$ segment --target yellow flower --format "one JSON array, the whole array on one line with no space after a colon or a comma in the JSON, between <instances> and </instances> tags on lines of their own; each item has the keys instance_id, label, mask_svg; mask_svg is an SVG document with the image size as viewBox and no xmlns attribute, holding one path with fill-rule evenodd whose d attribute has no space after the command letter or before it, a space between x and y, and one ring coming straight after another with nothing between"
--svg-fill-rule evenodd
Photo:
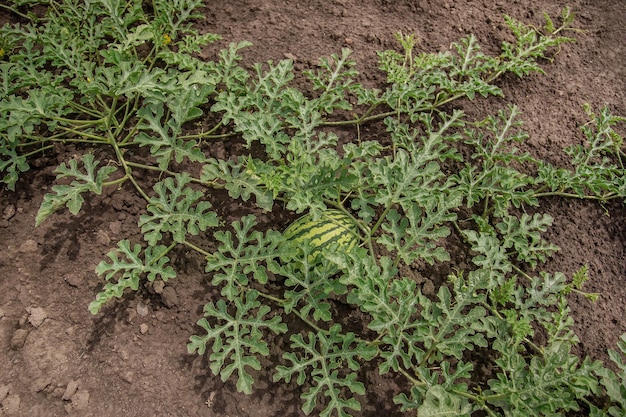
<instances>
[{"instance_id":1,"label":"yellow flower","mask_svg":"<svg viewBox=\"0 0 626 417\"><path fill-rule=\"evenodd\" d=\"M5 52L3 48L0 48L0 58L2 58L5 54Z\"/></svg>"},{"instance_id":2,"label":"yellow flower","mask_svg":"<svg viewBox=\"0 0 626 417\"><path fill-rule=\"evenodd\" d=\"M169 45L172 41L172 40L169 34L164 34L162 38L163 40L163 44L165 45Z\"/></svg>"}]
</instances>

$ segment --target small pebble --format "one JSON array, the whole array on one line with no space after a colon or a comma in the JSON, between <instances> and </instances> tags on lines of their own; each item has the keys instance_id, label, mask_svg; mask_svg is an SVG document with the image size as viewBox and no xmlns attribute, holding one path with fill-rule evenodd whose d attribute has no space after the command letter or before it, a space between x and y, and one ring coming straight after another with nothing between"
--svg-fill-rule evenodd
<instances>
[{"instance_id":1,"label":"small pebble","mask_svg":"<svg viewBox=\"0 0 626 417\"><path fill-rule=\"evenodd\" d=\"M126 370L120 374L121 379L126 382L130 384L132 384L134 380L134 375L133 371L127 370Z\"/></svg>"},{"instance_id":2,"label":"small pebble","mask_svg":"<svg viewBox=\"0 0 626 417\"><path fill-rule=\"evenodd\" d=\"M111 239L108 235L104 230L100 230L97 232L96 241L97 243L102 246L109 246L111 241Z\"/></svg>"},{"instance_id":3,"label":"small pebble","mask_svg":"<svg viewBox=\"0 0 626 417\"><path fill-rule=\"evenodd\" d=\"M16 350L22 348L24 345L26 341L27 337L29 333L28 330L24 329L17 329L14 333L11 339L10 345L12 349Z\"/></svg>"},{"instance_id":4,"label":"small pebble","mask_svg":"<svg viewBox=\"0 0 626 417\"><path fill-rule=\"evenodd\" d=\"M10 415L18 415L20 408L21 399L20 399L19 395L13 394L14 395L9 395L1 402L3 414Z\"/></svg>"},{"instance_id":5,"label":"small pebble","mask_svg":"<svg viewBox=\"0 0 626 417\"><path fill-rule=\"evenodd\" d=\"M29 312L29 315L28 320L31 325L36 328L40 327L43 323L48 317L47 314L42 308L37 307L35 308L30 308L28 312Z\"/></svg>"},{"instance_id":6,"label":"small pebble","mask_svg":"<svg viewBox=\"0 0 626 417\"><path fill-rule=\"evenodd\" d=\"M0 402L2 402L8 395L10 391L9 386L7 385L0 385Z\"/></svg>"},{"instance_id":7,"label":"small pebble","mask_svg":"<svg viewBox=\"0 0 626 417\"><path fill-rule=\"evenodd\" d=\"M121 221L114 221L109 224L109 229L113 235L118 235L121 233L122 229L122 225Z\"/></svg>"},{"instance_id":8,"label":"small pebble","mask_svg":"<svg viewBox=\"0 0 626 417\"><path fill-rule=\"evenodd\" d=\"M154 292L157 294L162 294L165 286L165 284L163 281L159 280L155 281L154 280L153 286Z\"/></svg>"},{"instance_id":9,"label":"small pebble","mask_svg":"<svg viewBox=\"0 0 626 417\"><path fill-rule=\"evenodd\" d=\"M78 390L71 398L72 405L75 410L87 410L88 406L90 395L88 391L84 390Z\"/></svg>"},{"instance_id":10,"label":"small pebble","mask_svg":"<svg viewBox=\"0 0 626 417\"><path fill-rule=\"evenodd\" d=\"M37 393L44 391L47 387L49 387L52 383L51 379L48 377L40 377L31 383L30 388L32 392Z\"/></svg>"},{"instance_id":11,"label":"small pebble","mask_svg":"<svg viewBox=\"0 0 626 417\"><path fill-rule=\"evenodd\" d=\"M30 239L25 241L25 242L21 244L18 250L21 253L33 253L38 251L38 245L36 241L32 239Z\"/></svg>"},{"instance_id":12,"label":"small pebble","mask_svg":"<svg viewBox=\"0 0 626 417\"><path fill-rule=\"evenodd\" d=\"M67 385L62 397L62 400L67 401L69 401L72 397L77 391L79 386L79 381L77 380L71 380Z\"/></svg>"},{"instance_id":13,"label":"small pebble","mask_svg":"<svg viewBox=\"0 0 626 417\"><path fill-rule=\"evenodd\" d=\"M12 218L15 214L16 213L16 209L14 205L8 205L3 212L3 216L1 217L5 220L8 220Z\"/></svg>"},{"instance_id":14,"label":"small pebble","mask_svg":"<svg viewBox=\"0 0 626 417\"><path fill-rule=\"evenodd\" d=\"M82 278L79 274L73 273L72 274L68 274L64 279L66 283L72 287L80 287L82 282Z\"/></svg>"},{"instance_id":15,"label":"small pebble","mask_svg":"<svg viewBox=\"0 0 626 417\"><path fill-rule=\"evenodd\" d=\"M161 295L163 303L169 308L171 308L177 305L178 305L178 297L176 292L174 288L169 286L164 288L162 293Z\"/></svg>"},{"instance_id":16,"label":"small pebble","mask_svg":"<svg viewBox=\"0 0 626 417\"><path fill-rule=\"evenodd\" d=\"M146 305L142 303L138 303L138 304L136 308L137 314L142 317L146 317L149 313L149 307Z\"/></svg>"}]
</instances>

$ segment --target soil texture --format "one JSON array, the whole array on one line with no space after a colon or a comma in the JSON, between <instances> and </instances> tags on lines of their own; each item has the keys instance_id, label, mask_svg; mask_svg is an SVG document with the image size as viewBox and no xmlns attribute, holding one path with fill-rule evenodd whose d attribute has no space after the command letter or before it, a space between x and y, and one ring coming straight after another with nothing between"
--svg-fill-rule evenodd
<instances>
[{"instance_id":1,"label":"soil texture","mask_svg":"<svg viewBox=\"0 0 626 417\"><path fill-rule=\"evenodd\" d=\"M210 286L200 256L177 249L172 256L178 276L164 287L149 286L110 305L95 317L86 308L103 283L93 269L121 239L141 240L137 220L144 202L129 188L107 190L103 195L89 197L78 217L62 210L35 229L35 217L44 195L54 183L53 169L77 150L69 145L35 161L32 170L22 176L14 192L0 189L0 415L40 417L64 416L205 417L219 416L242 417L301 416L301 388L294 383L272 382L271 372L258 372L252 395L238 394L233 383L212 375L206 357L187 353L186 345L206 302L217 294ZM568 166L563 147L584 141L580 129L588 120L582 106L588 102L595 110L607 105L613 114L626 116L626 3L622 0L517 0L513 1L459 0L333 0L327 1L233 0L205 2L205 20L196 23L201 31L221 34L224 38L204 53L207 60L231 42L251 41L254 45L243 50L244 64L292 58L298 71L314 68L319 58L351 48L363 83L374 86L384 82L384 75L379 71L376 51L399 48L393 33L415 33L420 39L418 51L444 51L465 35L474 34L486 53L497 54L502 40L511 39L503 19L504 14L539 27L543 22L542 11L556 17L566 5L576 14L575 26L582 31L569 33L577 42L563 45L551 62L545 62L545 72L521 79L510 75L497 81L506 96L461 103L465 112L481 117L515 103L520 109L529 138L523 149L558 166ZM546 238L561 248L544 269L571 275L584 264L588 264L591 278L585 290L602 294L595 304L573 294L570 300L580 345L579 354L607 361L607 349L614 349L620 334L626 332L626 207L622 201L604 205L586 201L551 199L542 201L541 209L556 219ZM361 399L363 416L404 416L392 398L405 388L406 381L379 375L375 368L362 371L368 394ZM214 204L227 222L251 211L250 207L216 192ZM281 230L292 217L287 212L261 216L266 225ZM276 349L285 349L290 342L278 335L273 342ZM228 152L231 145L215 143L213 153ZM269 370L280 354L274 351L266 360ZM446 275L431 278L424 285L437 285ZM14 18L4 13L2 22Z\"/></svg>"}]
</instances>

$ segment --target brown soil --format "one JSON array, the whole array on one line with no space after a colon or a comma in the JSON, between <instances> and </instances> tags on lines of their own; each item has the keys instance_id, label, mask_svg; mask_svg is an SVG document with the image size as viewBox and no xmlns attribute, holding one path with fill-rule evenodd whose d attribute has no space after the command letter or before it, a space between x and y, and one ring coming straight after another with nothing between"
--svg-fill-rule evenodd
<instances>
[{"instance_id":1,"label":"brown soil","mask_svg":"<svg viewBox=\"0 0 626 417\"><path fill-rule=\"evenodd\" d=\"M88 199L84 211L75 217L66 212L56 214L38 228L34 227L36 211L54 179L53 168L72 153L73 148L63 148L58 155L35 161L36 167L22 177L14 193L1 189L0 194L0 415L47 416L256 416L300 416L300 388L293 383L273 383L269 372L258 372L252 395L237 394L234 384L211 375L206 358L186 353L186 344L211 292L199 257L181 250L172 256L179 275L160 296L149 289L125 297L94 317L86 309L101 284L93 268L120 239L138 239L137 216L142 202L126 188ZM351 47L363 82L373 86L382 81L375 51L397 47L393 33L417 33L423 51L442 51L467 34L474 33L487 52L497 53L500 42L509 37L501 15L505 14L541 26L543 10L556 17L566 4L577 14L576 25L585 32L570 33L578 42L564 45L551 64L546 62L544 74L521 79L511 76L499 81L507 97L464 103L466 112L484 116L512 103L520 106L530 138L525 146L534 155L565 167L567 159L561 148L584 140L579 128L588 120L581 107L588 102L596 109L606 105L615 114L626 115L626 45L623 28L626 23L626 4L623 0L511 1L342 0L297 2L282 0L209 1L200 29L224 35L219 47L246 39L255 44L243 52L246 63L294 58L298 70L312 68L319 58ZM585 289L602 294L595 305L576 295L570 299L580 343L580 354L607 361L606 349L614 349L619 336L626 331L626 285L626 210L622 202L606 205L570 200L548 199L541 206L556 219L546 238L562 248L545 268L570 275L587 262L592 278ZM404 387L404 381L366 370L364 374L368 395L362 398L364 416L403 416L391 399ZM215 206L234 217L249 210L218 194ZM278 215L266 216L266 223L280 229L286 220ZM287 346L289 342L277 337L275 347ZM266 365L280 356L274 351Z\"/></svg>"}]
</instances>

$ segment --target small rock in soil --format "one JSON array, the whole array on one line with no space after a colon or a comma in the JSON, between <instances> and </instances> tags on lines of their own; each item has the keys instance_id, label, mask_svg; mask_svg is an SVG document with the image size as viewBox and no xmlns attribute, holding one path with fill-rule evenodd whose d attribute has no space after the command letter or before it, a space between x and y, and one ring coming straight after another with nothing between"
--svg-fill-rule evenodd
<instances>
[{"instance_id":1,"label":"small rock in soil","mask_svg":"<svg viewBox=\"0 0 626 417\"><path fill-rule=\"evenodd\" d=\"M87 409L89 401L90 395L88 391L84 390L79 390L72 396L71 400L73 407L78 410L83 410Z\"/></svg>"},{"instance_id":2,"label":"small rock in soil","mask_svg":"<svg viewBox=\"0 0 626 417\"><path fill-rule=\"evenodd\" d=\"M7 385L0 385L0 403L7 397L10 391L9 386Z\"/></svg>"},{"instance_id":3,"label":"small rock in soil","mask_svg":"<svg viewBox=\"0 0 626 417\"><path fill-rule=\"evenodd\" d=\"M71 380L67 385L62 397L62 400L67 401L69 401L72 397L77 391L79 386L79 381L77 380Z\"/></svg>"},{"instance_id":4,"label":"small rock in soil","mask_svg":"<svg viewBox=\"0 0 626 417\"><path fill-rule=\"evenodd\" d=\"M134 380L134 375L133 371L127 370L122 371L120 374L121 379L129 384L132 384Z\"/></svg>"},{"instance_id":5,"label":"small rock in soil","mask_svg":"<svg viewBox=\"0 0 626 417\"><path fill-rule=\"evenodd\" d=\"M221 141L214 143L214 144L211 149L212 151L212 156L213 156L219 160L226 159L226 150L223 143Z\"/></svg>"},{"instance_id":6,"label":"small rock in soil","mask_svg":"<svg viewBox=\"0 0 626 417\"><path fill-rule=\"evenodd\" d=\"M96 237L96 241L99 245L107 247L110 245L111 239L108 235L104 230L99 230Z\"/></svg>"},{"instance_id":7,"label":"small rock in soil","mask_svg":"<svg viewBox=\"0 0 626 417\"><path fill-rule=\"evenodd\" d=\"M29 333L28 330L24 329L17 329L12 336L10 344L11 348L15 350L20 349L24 346L26 340Z\"/></svg>"},{"instance_id":8,"label":"small rock in soil","mask_svg":"<svg viewBox=\"0 0 626 417\"><path fill-rule=\"evenodd\" d=\"M158 294L162 294L165 286L165 283L162 281L154 281L153 284L153 288L155 293Z\"/></svg>"},{"instance_id":9,"label":"small rock in soil","mask_svg":"<svg viewBox=\"0 0 626 417\"><path fill-rule=\"evenodd\" d=\"M28 239L30 240L27 240L21 244L18 250L21 253L33 253L38 251L38 245L36 241L32 239Z\"/></svg>"},{"instance_id":10,"label":"small rock in soil","mask_svg":"<svg viewBox=\"0 0 626 417\"><path fill-rule=\"evenodd\" d=\"M11 416L12 415L18 415L20 407L21 400L19 395L8 395L0 404L2 407L4 414Z\"/></svg>"},{"instance_id":11,"label":"small rock in soil","mask_svg":"<svg viewBox=\"0 0 626 417\"><path fill-rule=\"evenodd\" d=\"M155 311L155 316L158 321L163 322L167 319L167 316L165 312L161 310L160 310L156 312Z\"/></svg>"},{"instance_id":12,"label":"small rock in soil","mask_svg":"<svg viewBox=\"0 0 626 417\"><path fill-rule=\"evenodd\" d=\"M429 296L434 296L435 294L435 287L432 281L430 280L426 280L423 285L422 287L422 291L424 295Z\"/></svg>"},{"instance_id":13,"label":"small rock in soil","mask_svg":"<svg viewBox=\"0 0 626 417\"><path fill-rule=\"evenodd\" d=\"M148 329L149 326L145 323L142 323L140 326L140 333L143 334L147 333Z\"/></svg>"},{"instance_id":14,"label":"small rock in soil","mask_svg":"<svg viewBox=\"0 0 626 417\"><path fill-rule=\"evenodd\" d=\"M114 221L109 224L109 229L113 235L118 235L121 233L122 229L122 223L119 221Z\"/></svg>"},{"instance_id":15,"label":"small rock in soil","mask_svg":"<svg viewBox=\"0 0 626 417\"><path fill-rule=\"evenodd\" d=\"M15 206L13 205L8 205L3 212L3 216L2 217L4 220L8 220L12 218L15 215L16 211Z\"/></svg>"},{"instance_id":16,"label":"small rock in soil","mask_svg":"<svg viewBox=\"0 0 626 417\"><path fill-rule=\"evenodd\" d=\"M47 387L49 387L52 383L51 379L46 377L42 377L37 379L31 384L30 388L32 392L36 393L44 391Z\"/></svg>"},{"instance_id":17,"label":"small rock in soil","mask_svg":"<svg viewBox=\"0 0 626 417\"><path fill-rule=\"evenodd\" d=\"M52 392L51 396L58 399L62 398L63 395L65 391L65 388L63 387L56 387Z\"/></svg>"},{"instance_id":18,"label":"small rock in soil","mask_svg":"<svg viewBox=\"0 0 626 417\"><path fill-rule=\"evenodd\" d=\"M64 404L64 408L69 416L78 416L82 417L93 416L93 413L85 413L88 407L89 403L89 392L84 390L79 390L73 395L68 403Z\"/></svg>"},{"instance_id":19,"label":"small rock in soil","mask_svg":"<svg viewBox=\"0 0 626 417\"><path fill-rule=\"evenodd\" d=\"M178 297L176 292L174 288L169 286L164 288L161 297L162 295L162 300L165 305L169 308L171 308L177 305L178 303Z\"/></svg>"},{"instance_id":20,"label":"small rock in soil","mask_svg":"<svg viewBox=\"0 0 626 417\"><path fill-rule=\"evenodd\" d=\"M149 307L146 305L142 303L138 303L137 308L136 306L137 313L139 316L144 317L148 315L149 313Z\"/></svg>"},{"instance_id":21,"label":"small rock in soil","mask_svg":"<svg viewBox=\"0 0 626 417\"><path fill-rule=\"evenodd\" d=\"M68 274L64 279L66 283L72 287L77 287L81 286L83 279L82 281L82 276L78 274L72 273L73 274Z\"/></svg>"},{"instance_id":22,"label":"small rock in soil","mask_svg":"<svg viewBox=\"0 0 626 417\"><path fill-rule=\"evenodd\" d=\"M28 310L29 314L28 320L32 326L36 328L40 327L43 323L48 317L47 314L42 308L37 307L35 308L31 308Z\"/></svg>"},{"instance_id":23,"label":"small rock in soil","mask_svg":"<svg viewBox=\"0 0 626 417\"><path fill-rule=\"evenodd\" d=\"M124 208L124 201L122 197L115 193L112 197L111 205L112 205L114 209L118 211L122 211Z\"/></svg>"}]
</instances>

